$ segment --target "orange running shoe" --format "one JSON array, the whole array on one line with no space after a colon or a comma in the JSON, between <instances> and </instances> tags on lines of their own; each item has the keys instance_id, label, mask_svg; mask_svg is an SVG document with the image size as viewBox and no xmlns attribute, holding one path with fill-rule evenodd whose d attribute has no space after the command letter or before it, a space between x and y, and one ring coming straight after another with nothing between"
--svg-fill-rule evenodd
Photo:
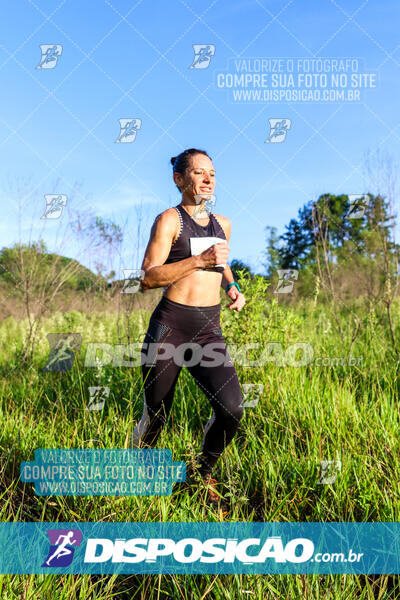
<instances>
[{"instance_id":1,"label":"orange running shoe","mask_svg":"<svg viewBox=\"0 0 400 600\"><path fill-rule=\"evenodd\" d=\"M174 488L174 492L186 491L192 496L199 488L203 488L205 485L206 497L206 503L212 506L215 510L219 510L223 517L225 515L229 512L229 507L223 499L221 494L217 489L218 483L216 479L211 476L211 474L206 475L202 475L195 469L188 467L186 475L186 481L175 483Z\"/></svg>"},{"instance_id":2,"label":"orange running shoe","mask_svg":"<svg viewBox=\"0 0 400 600\"><path fill-rule=\"evenodd\" d=\"M214 502L218 503L220 499L220 494L216 491L215 486L217 485L217 481L216 479L211 477L211 475L209 475L203 478L204 483L207 487L207 496L210 502L214 503Z\"/></svg>"},{"instance_id":3,"label":"orange running shoe","mask_svg":"<svg viewBox=\"0 0 400 600\"><path fill-rule=\"evenodd\" d=\"M202 478L203 483L207 486L207 502L211 505L217 510L221 512L222 516L226 515L229 512L227 504L223 501L222 496L216 489L216 487L218 484L216 479L211 477L211 475Z\"/></svg>"}]
</instances>

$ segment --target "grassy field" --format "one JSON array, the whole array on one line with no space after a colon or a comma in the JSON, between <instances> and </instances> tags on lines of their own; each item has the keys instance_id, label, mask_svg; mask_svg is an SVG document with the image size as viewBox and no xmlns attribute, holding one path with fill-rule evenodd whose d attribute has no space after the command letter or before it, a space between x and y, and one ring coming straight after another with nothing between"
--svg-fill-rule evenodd
<instances>
[{"instance_id":1,"label":"grassy field","mask_svg":"<svg viewBox=\"0 0 400 600\"><path fill-rule=\"evenodd\" d=\"M222 299L221 324L225 340L232 344L280 342L284 350L298 341L312 345L314 356L307 366L289 366L272 362L256 367L236 366L240 382L265 385L257 406L247 408L238 433L218 464L214 476L224 482L223 494L232 504L230 521L400 521L399 459L398 362L391 347L385 316L359 298L352 307L329 307L310 298L291 306L282 302L282 298L267 296L264 278L242 281L247 303L241 313L231 313ZM43 321L32 361L22 364L20 359L27 332L27 322L8 318L0 325L0 521L194 521L218 521L218 513L185 494L172 503L171 497L87 497L35 496L32 484L19 481L20 462L33 460L36 448L129 448L131 432L143 412L141 367L84 367L86 344L93 342L125 343L142 340L151 313L141 310L130 313L57 313ZM398 577L326 575L298 576L241 575L209 576L87 576L32 575L28 576L0 576L0 598L49 599L199 599L203 598L308 599L400 598ZM168 429L163 431L157 447L171 449L174 460L190 461L200 448L203 428L211 413L207 400L184 368L179 379ZM48 355L47 333L73 332L82 334L82 348L70 371L59 373L41 373ZM102 411L86 411L89 385L110 386L110 394ZM323 460L341 461L333 484L319 484ZM362 322L357 340L351 341L354 313ZM400 327L399 303L393 307L395 329ZM333 311L343 327L343 340L339 334ZM259 356L260 349L248 352L250 358Z\"/></svg>"}]
</instances>

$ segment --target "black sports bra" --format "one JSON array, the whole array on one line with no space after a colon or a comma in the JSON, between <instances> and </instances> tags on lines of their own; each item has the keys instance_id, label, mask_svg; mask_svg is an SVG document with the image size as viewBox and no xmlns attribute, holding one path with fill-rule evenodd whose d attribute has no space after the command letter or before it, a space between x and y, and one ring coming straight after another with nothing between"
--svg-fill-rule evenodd
<instances>
[{"instance_id":1,"label":"black sports bra","mask_svg":"<svg viewBox=\"0 0 400 600\"><path fill-rule=\"evenodd\" d=\"M201 226L189 215L181 205L173 207L177 210L180 220L180 231L176 239L171 246L170 252L164 264L168 264L182 260L191 256L190 238L207 237L217 237L226 240L224 231L219 222L213 213L208 214L210 218L207 226ZM214 267L205 269L221 273L223 272L225 267Z\"/></svg>"}]
</instances>

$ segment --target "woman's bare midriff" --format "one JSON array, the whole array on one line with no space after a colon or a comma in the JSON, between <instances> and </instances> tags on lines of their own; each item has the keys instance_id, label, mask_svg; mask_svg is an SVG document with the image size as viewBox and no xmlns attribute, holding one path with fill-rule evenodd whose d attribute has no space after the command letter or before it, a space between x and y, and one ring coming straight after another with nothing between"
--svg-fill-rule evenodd
<instances>
[{"instance_id":1,"label":"woman's bare midriff","mask_svg":"<svg viewBox=\"0 0 400 600\"><path fill-rule=\"evenodd\" d=\"M165 287L163 295L175 302L192 306L212 306L220 303L220 290L222 278L222 274L214 271L210 271L198 270L168 286Z\"/></svg>"}]
</instances>

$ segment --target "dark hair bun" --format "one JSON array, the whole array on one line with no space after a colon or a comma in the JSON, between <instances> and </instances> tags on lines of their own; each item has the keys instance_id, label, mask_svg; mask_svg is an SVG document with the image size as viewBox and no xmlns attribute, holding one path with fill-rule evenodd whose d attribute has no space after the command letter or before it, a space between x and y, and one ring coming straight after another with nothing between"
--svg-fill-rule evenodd
<instances>
[{"instance_id":1,"label":"dark hair bun","mask_svg":"<svg viewBox=\"0 0 400 600\"><path fill-rule=\"evenodd\" d=\"M170 160L170 161L173 166L175 162L177 157L175 156L176 157L172 157Z\"/></svg>"}]
</instances>

